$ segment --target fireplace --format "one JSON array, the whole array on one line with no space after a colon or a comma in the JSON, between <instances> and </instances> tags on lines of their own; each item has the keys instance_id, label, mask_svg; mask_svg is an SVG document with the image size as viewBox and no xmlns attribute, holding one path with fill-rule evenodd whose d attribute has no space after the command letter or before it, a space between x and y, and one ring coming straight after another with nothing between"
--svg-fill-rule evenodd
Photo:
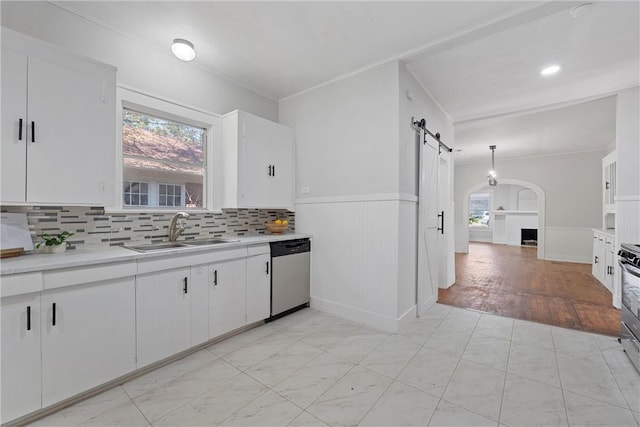
<instances>
[{"instance_id":1,"label":"fireplace","mask_svg":"<svg viewBox=\"0 0 640 427\"><path fill-rule=\"evenodd\" d=\"M521 231L521 245L524 246L537 246L537 234L538 230L536 229L528 229L522 228Z\"/></svg>"}]
</instances>

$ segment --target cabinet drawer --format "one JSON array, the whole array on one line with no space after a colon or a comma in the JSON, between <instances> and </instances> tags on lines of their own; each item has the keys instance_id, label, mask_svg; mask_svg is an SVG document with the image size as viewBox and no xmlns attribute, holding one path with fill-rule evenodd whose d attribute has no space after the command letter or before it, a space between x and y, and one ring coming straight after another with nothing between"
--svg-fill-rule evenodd
<instances>
[{"instance_id":1,"label":"cabinet drawer","mask_svg":"<svg viewBox=\"0 0 640 427\"><path fill-rule=\"evenodd\" d=\"M1 285L0 286L0 296L3 297L18 295L33 292L41 292L43 285L42 272L33 272L35 273L30 273L10 275L5 275L0 278Z\"/></svg>"},{"instance_id":2,"label":"cabinet drawer","mask_svg":"<svg viewBox=\"0 0 640 427\"><path fill-rule=\"evenodd\" d=\"M129 262L115 263L88 267L61 269L60 270L46 271L43 276L43 289L53 289L68 286L122 278L136 275L137 269L135 261L127 261Z\"/></svg>"},{"instance_id":3,"label":"cabinet drawer","mask_svg":"<svg viewBox=\"0 0 640 427\"><path fill-rule=\"evenodd\" d=\"M187 267L194 265L205 264L247 257L247 247L240 247L242 248L213 250L194 253L193 252L182 255L171 254L165 257L156 257L148 259L139 260L137 268L138 274L142 274L153 273L164 270Z\"/></svg>"}]
</instances>

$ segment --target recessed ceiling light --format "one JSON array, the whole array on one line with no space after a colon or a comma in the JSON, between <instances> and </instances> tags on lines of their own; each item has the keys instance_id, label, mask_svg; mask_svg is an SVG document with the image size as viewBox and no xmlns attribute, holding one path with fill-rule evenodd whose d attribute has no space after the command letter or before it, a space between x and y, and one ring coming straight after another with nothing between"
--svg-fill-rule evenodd
<instances>
[{"instance_id":1,"label":"recessed ceiling light","mask_svg":"<svg viewBox=\"0 0 640 427\"><path fill-rule=\"evenodd\" d=\"M543 76L549 76L555 74L560 71L561 67L558 65L550 65L552 66L545 67L545 68L541 70L540 74Z\"/></svg>"},{"instance_id":2,"label":"recessed ceiling light","mask_svg":"<svg viewBox=\"0 0 640 427\"><path fill-rule=\"evenodd\" d=\"M183 39L174 39L171 48L172 53L179 59L183 61L191 61L196 57L194 46L192 43L187 40Z\"/></svg>"}]
</instances>

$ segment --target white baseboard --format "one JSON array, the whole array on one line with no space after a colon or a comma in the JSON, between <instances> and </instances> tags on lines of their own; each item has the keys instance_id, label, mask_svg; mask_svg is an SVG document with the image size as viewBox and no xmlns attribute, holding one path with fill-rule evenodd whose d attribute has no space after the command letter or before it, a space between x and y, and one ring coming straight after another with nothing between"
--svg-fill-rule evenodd
<instances>
[{"instance_id":1,"label":"white baseboard","mask_svg":"<svg viewBox=\"0 0 640 427\"><path fill-rule=\"evenodd\" d=\"M381 330L388 333L397 333L402 322L407 322L411 315L412 310L415 314L415 307L413 307L399 319L396 319L376 313L369 312L358 308L318 298L312 296L310 303L311 308L352 321L364 324L364 325Z\"/></svg>"},{"instance_id":2,"label":"white baseboard","mask_svg":"<svg viewBox=\"0 0 640 427\"><path fill-rule=\"evenodd\" d=\"M425 313L429 308L435 304L437 300L437 296L435 295L420 304L418 313Z\"/></svg>"},{"instance_id":3,"label":"white baseboard","mask_svg":"<svg viewBox=\"0 0 640 427\"><path fill-rule=\"evenodd\" d=\"M399 331L400 330L405 326L409 324L414 320L417 318L416 306L414 305L408 309L403 315L402 314L398 320Z\"/></svg>"},{"instance_id":4,"label":"white baseboard","mask_svg":"<svg viewBox=\"0 0 640 427\"><path fill-rule=\"evenodd\" d=\"M550 261L566 262L575 263L591 264L591 257L577 256L573 256L562 254L556 254L558 255L550 254L545 254L545 260Z\"/></svg>"}]
</instances>

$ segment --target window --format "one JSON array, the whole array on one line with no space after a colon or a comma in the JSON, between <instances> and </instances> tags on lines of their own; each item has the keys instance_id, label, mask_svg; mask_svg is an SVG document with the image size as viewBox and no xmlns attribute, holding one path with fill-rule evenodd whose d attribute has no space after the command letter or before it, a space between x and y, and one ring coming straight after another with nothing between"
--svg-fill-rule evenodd
<instances>
[{"instance_id":1,"label":"window","mask_svg":"<svg viewBox=\"0 0 640 427\"><path fill-rule=\"evenodd\" d=\"M182 186L178 185L166 184L159 184L159 206L184 206L182 195Z\"/></svg>"},{"instance_id":2,"label":"window","mask_svg":"<svg viewBox=\"0 0 640 427\"><path fill-rule=\"evenodd\" d=\"M124 107L122 117L123 189L123 206L168 207L201 208L205 207L205 189L207 135L206 128L191 125L156 114L151 114Z\"/></svg>"},{"instance_id":3,"label":"window","mask_svg":"<svg viewBox=\"0 0 640 427\"><path fill-rule=\"evenodd\" d=\"M490 216L489 212L491 209L491 193L471 193L469 201L469 227L483 227L487 228L490 227Z\"/></svg>"},{"instance_id":4,"label":"window","mask_svg":"<svg viewBox=\"0 0 640 427\"><path fill-rule=\"evenodd\" d=\"M124 182L124 205L129 206L149 206L149 187L148 183L142 182Z\"/></svg>"}]
</instances>

